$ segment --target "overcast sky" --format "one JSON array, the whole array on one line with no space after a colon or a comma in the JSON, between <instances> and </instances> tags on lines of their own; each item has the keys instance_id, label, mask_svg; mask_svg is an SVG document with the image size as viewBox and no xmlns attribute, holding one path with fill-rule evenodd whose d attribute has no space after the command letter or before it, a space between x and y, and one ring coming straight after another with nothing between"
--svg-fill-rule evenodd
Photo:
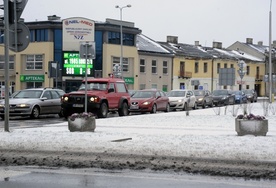
<instances>
[{"instance_id":1,"label":"overcast sky","mask_svg":"<svg viewBox=\"0 0 276 188\"><path fill-rule=\"evenodd\" d=\"M212 46L212 41L222 42L223 47L227 47L237 41L245 42L247 38L253 38L253 44L263 40L264 45L268 45L269 37L269 18L270 4L271 0L168 0L170 1L162 0L79 0L75 1L63 0L29 0L22 15L25 21L40 21L47 20L47 16L51 15L55 15L59 16L63 19L71 17L83 17L91 19L95 21L104 21L108 18L116 19L120 19L120 10L115 8L116 5L123 6L131 4L132 8L123 8L123 20L135 23L135 27L141 29L143 34L157 41L166 41L166 36L170 35L177 36L180 43L194 44L195 41L199 41L201 45ZM272 1L271 11L272 13L272 30L274 34L276 30L276 0ZM276 40L276 36L272 35L272 40Z\"/></svg>"}]
</instances>

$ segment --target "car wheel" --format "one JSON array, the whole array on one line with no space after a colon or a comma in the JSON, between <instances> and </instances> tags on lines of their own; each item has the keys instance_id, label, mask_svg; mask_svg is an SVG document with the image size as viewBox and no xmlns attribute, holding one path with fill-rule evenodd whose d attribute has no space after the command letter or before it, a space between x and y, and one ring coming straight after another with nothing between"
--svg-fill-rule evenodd
<instances>
[{"instance_id":1,"label":"car wheel","mask_svg":"<svg viewBox=\"0 0 276 188\"><path fill-rule=\"evenodd\" d=\"M129 114L128 107L127 103L125 101L122 105L122 107L120 108L118 112L119 114L119 116L127 116Z\"/></svg>"},{"instance_id":2,"label":"car wheel","mask_svg":"<svg viewBox=\"0 0 276 188\"><path fill-rule=\"evenodd\" d=\"M206 102L204 101L202 105L203 110L205 107L206 109Z\"/></svg>"},{"instance_id":3,"label":"car wheel","mask_svg":"<svg viewBox=\"0 0 276 188\"><path fill-rule=\"evenodd\" d=\"M38 106L35 106L32 111L31 116L31 118L36 119L38 118L40 114L40 110Z\"/></svg>"},{"instance_id":4,"label":"car wheel","mask_svg":"<svg viewBox=\"0 0 276 188\"><path fill-rule=\"evenodd\" d=\"M170 111L170 107L169 102L166 106L166 108L164 112L169 112Z\"/></svg>"},{"instance_id":5,"label":"car wheel","mask_svg":"<svg viewBox=\"0 0 276 188\"><path fill-rule=\"evenodd\" d=\"M64 117L63 109L61 109L61 110L58 115L59 115L60 118Z\"/></svg>"},{"instance_id":6,"label":"car wheel","mask_svg":"<svg viewBox=\"0 0 276 188\"><path fill-rule=\"evenodd\" d=\"M156 104L154 104L151 111L152 114L156 113L157 109L157 108Z\"/></svg>"},{"instance_id":7,"label":"car wheel","mask_svg":"<svg viewBox=\"0 0 276 188\"><path fill-rule=\"evenodd\" d=\"M101 102L100 108L98 113L98 117L101 118L106 118L108 113L108 108L106 103L104 101L102 104Z\"/></svg>"}]
</instances>

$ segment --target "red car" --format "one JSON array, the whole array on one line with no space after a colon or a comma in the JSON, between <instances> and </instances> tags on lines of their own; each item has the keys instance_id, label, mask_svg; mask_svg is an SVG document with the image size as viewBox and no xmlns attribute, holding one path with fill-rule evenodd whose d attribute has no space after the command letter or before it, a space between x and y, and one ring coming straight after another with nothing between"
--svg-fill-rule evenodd
<instances>
[{"instance_id":1,"label":"red car","mask_svg":"<svg viewBox=\"0 0 276 188\"><path fill-rule=\"evenodd\" d=\"M131 97L130 99L130 103L131 103L129 111L132 112L136 112L147 113L145 112L155 113L158 111L160 111L169 112L170 108L169 101L169 99L164 92L159 90L153 89L147 89L143 90L139 90L134 93Z\"/></svg>"}]
</instances>

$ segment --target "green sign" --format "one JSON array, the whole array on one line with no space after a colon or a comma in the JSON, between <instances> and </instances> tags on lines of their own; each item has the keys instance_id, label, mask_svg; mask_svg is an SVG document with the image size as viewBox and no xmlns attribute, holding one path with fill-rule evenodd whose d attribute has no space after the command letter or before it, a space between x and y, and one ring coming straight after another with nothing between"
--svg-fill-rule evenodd
<instances>
[{"instance_id":1,"label":"green sign","mask_svg":"<svg viewBox=\"0 0 276 188\"><path fill-rule=\"evenodd\" d=\"M124 77L124 80L126 84L132 84L133 86L134 82L134 77Z\"/></svg>"},{"instance_id":2,"label":"green sign","mask_svg":"<svg viewBox=\"0 0 276 188\"><path fill-rule=\"evenodd\" d=\"M20 81L23 82L44 82L45 78L45 76L43 75L21 75L20 77Z\"/></svg>"},{"instance_id":3,"label":"green sign","mask_svg":"<svg viewBox=\"0 0 276 188\"><path fill-rule=\"evenodd\" d=\"M81 59L79 53L80 52L70 52L64 51L63 54L63 59L62 64L63 62L62 68L62 72L63 76L80 76L84 77L86 72L85 70L86 68L86 59ZM87 74L89 77L93 77L94 76L93 65L93 60L91 59L87 59Z\"/></svg>"}]
</instances>

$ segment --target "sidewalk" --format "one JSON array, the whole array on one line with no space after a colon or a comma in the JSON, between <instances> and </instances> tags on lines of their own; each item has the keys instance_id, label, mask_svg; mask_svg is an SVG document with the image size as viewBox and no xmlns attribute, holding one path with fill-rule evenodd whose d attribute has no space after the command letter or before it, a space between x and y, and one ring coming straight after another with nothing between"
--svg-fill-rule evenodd
<instances>
[{"instance_id":1,"label":"sidewalk","mask_svg":"<svg viewBox=\"0 0 276 188\"><path fill-rule=\"evenodd\" d=\"M204 161L212 160L223 161L232 161L260 163L270 163L275 170L276 162L276 116L275 114L276 104L271 104L271 108L267 117L269 124L269 130L266 136L237 136L235 129L235 119L232 114L238 110L237 114L241 114L242 110L238 105L225 107L193 110L189 112L189 116L186 116L186 112L181 111L175 112L139 115L132 115L125 117L101 119L96 119L96 128L95 132L70 132L67 126L67 122L40 128L15 129L8 132L0 131L0 149L3 151L15 151L50 152L67 152L90 153L117 155L134 156L149 156L174 158L193 159ZM248 105L254 115L263 115L263 107L264 103L256 103ZM0 152L3 156L5 152Z\"/></svg>"}]
</instances>

